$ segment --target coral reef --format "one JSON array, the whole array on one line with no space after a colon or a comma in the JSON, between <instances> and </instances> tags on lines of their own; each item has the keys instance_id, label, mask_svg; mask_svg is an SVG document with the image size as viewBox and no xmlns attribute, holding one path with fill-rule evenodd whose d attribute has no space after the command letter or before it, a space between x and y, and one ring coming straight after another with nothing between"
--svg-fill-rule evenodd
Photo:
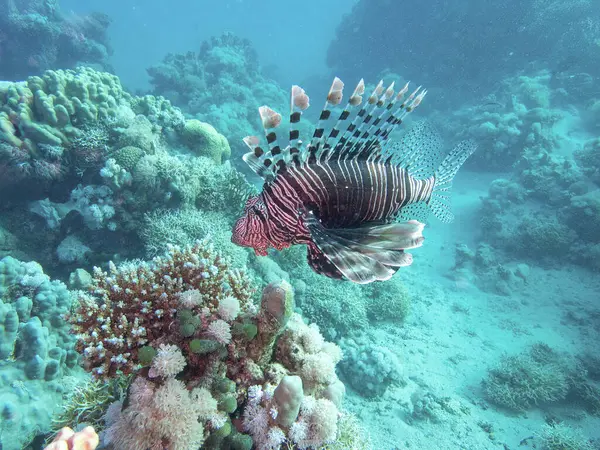
<instances>
[{"instance_id":1,"label":"coral reef","mask_svg":"<svg viewBox=\"0 0 600 450\"><path fill-rule=\"evenodd\" d=\"M355 75L359 72L365 77L370 77L387 68L411 78L418 78L431 87L435 86L444 90L443 97L450 108L463 99L462 94L481 94L477 89L498 83L507 73L512 74L531 63L532 56L559 72L569 69L579 72L595 73L598 63L597 40L600 35L600 25L593 2L579 0L568 6L559 0L539 0L527 3L511 0L501 4L492 0L472 0L459 4L430 0L414 4L410 8L384 0L363 0L356 2L351 12L344 17L336 31L336 37L328 48L327 63L341 77ZM548 23L568 31L559 35L548 30ZM461 32L456 32L456 23L464 25ZM456 48L469 48L469 52L457 52ZM429 44L432 39L438 44L433 49ZM403 45L388 45L389 42L401 42ZM397 27L398 22L412 25ZM427 26L423 25L423 17L427 17ZM446 88L449 84L453 87L450 93ZM357 59L356 54L367 55ZM513 13L507 16L506 8Z\"/></svg>"},{"instance_id":2,"label":"coral reef","mask_svg":"<svg viewBox=\"0 0 600 450\"><path fill-rule=\"evenodd\" d=\"M543 450L593 450L594 446L585 438L581 432L561 423L545 424L538 435Z\"/></svg>"},{"instance_id":3,"label":"coral reef","mask_svg":"<svg viewBox=\"0 0 600 450\"><path fill-rule=\"evenodd\" d=\"M183 116L163 99L152 99L151 103L159 103L163 114L153 117L154 122L145 116L135 116L148 108L149 98L136 98L124 91L117 76L83 67L74 70L45 71L43 75L29 77L26 82L4 83L0 85L0 167L3 173L10 176L4 183L34 178L49 182L62 179L69 174L82 173L89 169L99 169L109 157L113 147L119 148L135 144L146 152L154 152L157 138L163 130L182 128L184 124Z\"/></svg>"},{"instance_id":4,"label":"coral reef","mask_svg":"<svg viewBox=\"0 0 600 450\"><path fill-rule=\"evenodd\" d=\"M123 89L118 78L113 75L82 67L75 70L46 71L43 75L30 77L27 81L0 84L0 195L3 213L0 222L15 237L24 253L48 267L57 267L59 274L111 258L137 257L140 242L149 211L166 218L169 212L200 209L207 211L219 210L225 213L236 210L245 199L250 189L243 177L225 162L231 152L227 140L208 124L195 120L186 121L181 111L161 97L131 95ZM146 239L149 248L161 253L169 240L153 243ZM187 242L173 238L172 243L188 243L207 232L203 230ZM21 226L25 220L29 228Z\"/></svg>"},{"instance_id":5,"label":"coral reef","mask_svg":"<svg viewBox=\"0 0 600 450\"><path fill-rule=\"evenodd\" d=\"M478 170L512 170L511 178L500 178L491 183L488 195L483 198L481 212L481 228L483 241L504 253L499 258L520 258L548 265L567 260L597 270L597 257L600 247L596 230L600 219L598 175L595 140L587 138L589 126L586 117L590 112L590 98L597 97L597 84L593 79L580 83L577 76L558 79L551 71L541 71L507 78L499 92L493 95L494 108L466 107L458 113L468 125L459 135L477 135L484 149L475 156L472 164ZM578 131L565 133L570 127Z\"/></svg>"},{"instance_id":6,"label":"coral reef","mask_svg":"<svg viewBox=\"0 0 600 450\"><path fill-rule=\"evenodd\" d=\"M10 442L2 441L4 448L19 448L35 429L49 429L51 416L58 407L63 393L71 383L67 380L79 372L78 364L79 356L75 349L75 340L63 316L69 312L72 302L71 294L63 283L51 280L42 270L41 266L34 262L25 263L6 256L0 262L0 362L2 369L0 380L0 394L3 399L3 429L17 437Z\"/></svg>"},{"instance_id":7,"label":"coral reef","mask_svg":"<svg viewBox=\"0 0 600 450\"><path fill-rule=\"evenodd\" d=\"M539 343L532 346L527 350L517 355L503 357L498 365L490 369L487 377L483 382L484 391L489 400L500 406L516 411L523 411L536 407L542 408L550 404L562 401L566 399L594 414L600 414L600 387L590 378L586 369L582 364L566 356L555 351L545 344Z\"/></svg>"},{"instance_id":8,"label":"coral reef","mask_svg":"<svg viewBox=\"0 0 600 450\"><path fill-rule=\"evenodd\" d=\"M214 37L202 44L198 52L189 52L185 54L168 54L162 63L148 69L154 93L165 97L178 106L201 121L209 123L229 139L235 157L233 161L237 163L248 148L242 142L243 137L254 134L260 128L259 117L256 111L259 106L266 104L276 109L284 109L288 101L286 92L262 73L256 53L249 40L238 38L229 32L219 37ZM303 120L302 127L308 127L309 123Z\"/></svg>"},{"instance_id":9,"label":"coral reef","mask_svg":"<svg viewBox=\"0 0 600 450\"><path fill-rule=\"evenodd\" d=\"M168 447L193 450L202 444L207 448L250 448L253 442L258 449L276 448L283 444L301 449L336 443L343 430L338 426L344 387L335 374L335 367L342 357L339 347L325 341L315 325L306 325L294 311L294 297L292 287L284 281L269 284L264 290L260 305L253 303L254 286L246 274L233 268L204 241L184 248L171 247L165 256L157 257L150 263L127 263L118 267L111 263L108 273L96 268L90 294L82 294L71 318L86 368L97 378L108 379L131 373L135 377L125 398L110 406L106 415L106 430L101 434L103 442L111 448L141 449Z\"/></svg>"},{"instance_id":10,"label":"coral reef","mask_svg":"<svg viewBox=\"0 0 600 450\"><path fill-rule=\"evenodd\" d=\"M57 67L73 68L79 64L93 64L104 69L111 69L107 59L113 53L106 33L111 21L107 15L97 12L81 16L72 12L66 15L61 12L57 0L44 1L36 0L15 1L11 0L1 0L0 5L0 53L2 60L0 67L0 79L9 80L16 80Z\"/></svg>"}]
</instances>

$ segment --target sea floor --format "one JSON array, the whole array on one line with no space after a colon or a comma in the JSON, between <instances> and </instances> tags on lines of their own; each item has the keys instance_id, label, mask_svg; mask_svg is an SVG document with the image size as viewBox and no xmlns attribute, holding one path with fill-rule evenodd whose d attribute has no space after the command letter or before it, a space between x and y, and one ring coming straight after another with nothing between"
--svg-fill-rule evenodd
<instances>
[{"instance_id":1,"label":"sea floor","mask_svg":"<svg viewBox=\"0 0 600 450\"><path fill-rule=\"evenodd\" d=\"M600 439L600 418L588 415L581 410L558 406L535 409L520 414L500 409L486 401L481 384L491 366L495 365L503 354L516 354L532 344L544 342L556 350L576 355L598 344L600 335L600 275L580 268L570 266L550 270L530 265L530 273L523 288L509 296L496 295L481 291L468 281L455 281L452 276L455 244L470 244L473 237L469 232L477 227L476 210L491 180L474 174L463 173L455 188L453 209L458 218L450 225L436 224L426 231L426 244L415 252L414 264L399 274L412 296L411 314L403 326L385 325L375 331L382 344L396 352L403 364L405 385L391 388L381 397L369 401L348 392L346 407L359 417L370 434L375 449L506 449L540 448L539 439L530 439L541 431L542 426L550 416L562 420L591 439ZM415 414L414 404L428 405L433 414Z\"/></svg>"}]
</instances>

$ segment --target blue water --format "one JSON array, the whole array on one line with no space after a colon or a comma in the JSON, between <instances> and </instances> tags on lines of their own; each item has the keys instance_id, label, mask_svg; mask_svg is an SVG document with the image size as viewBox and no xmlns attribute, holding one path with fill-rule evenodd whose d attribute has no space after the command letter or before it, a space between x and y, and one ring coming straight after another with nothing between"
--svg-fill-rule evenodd
<instances>
[{"instance_id":1,"label":"blue water","mask_svg":"<svg viewBox=\"0 0 600 450\"><path fill-rule=\"evenodd\" d=\"M103 2L0 0L0 449L85 448L67 441L72 433L89 447L118 450L277 449L503 449L587 450L600 448L600 3L584 0L484 0L400 2L377 0L283 2L261 1ZM305 145L318 143L320 127L330 146L350 138L355 127L372 137L390 131L388 140L369 147L374 157L381 150L411 181L378 171L350 153L341 168L324 156L315 168ZM372 212L386 204L396 186L408 204L387 218L391 228L371 219L347 224L366 211L335 191L343 185L360 194L366 180L376 180L364 198ZM287 142L312 171L295 178ZM263 137L263 125L278 135L283 157ZM477 147L464 164L446 155ZM254 156L246 156L245 136L261 136L260 144L248 140ZM290 86L292 113L302 112L299 124L290 123Z\"/></svg>"}]
</instances>

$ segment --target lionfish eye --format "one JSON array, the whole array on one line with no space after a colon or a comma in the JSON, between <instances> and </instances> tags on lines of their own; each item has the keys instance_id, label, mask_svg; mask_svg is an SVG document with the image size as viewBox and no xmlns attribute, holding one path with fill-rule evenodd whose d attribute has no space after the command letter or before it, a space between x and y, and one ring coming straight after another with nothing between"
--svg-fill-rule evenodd
<instances>
[{"instance_id":1,"label":"lionfish eye","mask_svg":"<svg viewBox=\"0 0 600 450\"><path fill-rule=\"evenodd\" d=\"M256 215L262 219L266 219L266 209L262 203L259 207L258 204L253 210Z\"/></svg>"}]
</instances>

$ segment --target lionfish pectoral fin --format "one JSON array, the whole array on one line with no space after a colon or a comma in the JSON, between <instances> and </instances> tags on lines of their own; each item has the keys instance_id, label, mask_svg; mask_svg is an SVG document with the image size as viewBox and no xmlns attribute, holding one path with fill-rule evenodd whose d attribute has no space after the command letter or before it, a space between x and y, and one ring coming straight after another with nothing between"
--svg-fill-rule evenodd
<instances>
[{"instance_id":1,"label":"lionfish pectoral fin","mask_svg":"<svg viewBox=\"0 0 600 450\"><path fill-rule=\"evenodd\" d=\"M373 226L365 226L357 228L333 230L338 236L347 240L346 245L363 253L371 253L379 251L394 250L405 250L420 247L424 240L422 233L425 225L417 220L409 220L409 221Z\"/></svg>"},{"instance_id":2,"label":"lionfish pectoral fin","mask_svg":"<svg viewBox=\"0 0 600 450\"><path fill-rule=\"evenodd\" d=\"M309 244L307 247L307 260L310 267L317 273L322 274L335 279L341 279L345 277L337 268L315 244Z\"/></svg>"},{"instance_id":3,"label":"lionfish pectoral fin","mask_svg":"<svg viewBox=\"0 0 600 450\"><path fill-rule=\"evenodd\" d=\"M347 240L324 228L320 222L314 217L307 219L307 225L311 235L314 244L323 255L326 260L337 269L341 275L353 282L360 284L366 284L375 281L384 281L390 278L397 271L378 260L346 245ZM322 271L322 264L317 264L317 272L327 274L327 271ZM310 259L311 255L309 251L309 261L314 269L315 267L314 260L315 254L311 263ZM320 258L318 254L316 256Z\"/></svg>"},{"instance_id":4,"label":"lionfish pectoral fin","mask_svg":"<svg viewBox=\"0 0 600 450\"><path fill-rule=\"evenodd\" d=\"M413 260L412 254L404 252L403 250L391 250L383 251L379 250L371 252L370 250L366 249L360 252L364 255L369 256L383 264L389 267L395 268L404 267L408 266L412 264Z\"/></svg>"}]
</instances>

